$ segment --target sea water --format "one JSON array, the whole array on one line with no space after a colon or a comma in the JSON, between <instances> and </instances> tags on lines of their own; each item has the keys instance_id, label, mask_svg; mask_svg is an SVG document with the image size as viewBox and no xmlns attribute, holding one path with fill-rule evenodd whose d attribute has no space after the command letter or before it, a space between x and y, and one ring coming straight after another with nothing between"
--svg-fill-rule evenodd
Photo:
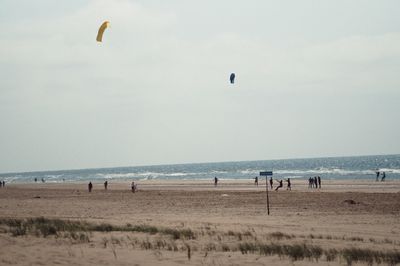
<instances>
[{"instance_id":1,"label":"sea water","mask_svg":"<svg viewBox=\"0 0 400 266\"><path fill-rule=\"evenodd\" d=\"M4 173L0 174L0 180L4 180L8 183L25 183L34 182L35 177L39 182L43 179L47 182L80 182L112 180L119 181L146 180L156 179L163 180L171 179L190 180L212 180L215 176L222 180L235 179L251 179L259 175L259 171L273 171L274 178L282 178L305 179L315 176L320 176L324 179L366 179L375 180L377 170L386 172L386 180L400 179L400 155L381 155L377 156L338 157L326 158L292 159L250 161L207 163L179 164L165 165L124 167L70 170L50 171L15 173Z\"/></svg>"}]
</instances>

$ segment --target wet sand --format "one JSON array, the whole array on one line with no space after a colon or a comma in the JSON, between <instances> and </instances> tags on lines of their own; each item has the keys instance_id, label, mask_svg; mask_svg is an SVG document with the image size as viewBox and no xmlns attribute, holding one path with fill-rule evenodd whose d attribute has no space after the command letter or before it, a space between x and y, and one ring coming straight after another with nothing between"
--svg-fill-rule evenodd
<instances>
[{"instance_id":1,"label":"wet sand","mask_svg":"<svg viewBox=\"0 0 400 266\"><path fill-rule=\"evenodd\" d=\"M66 238L50 236L45 238L32 235L14 237L4 229L0 231L0 265L6 265L212 265L346 265L346 261L340 258L329 262L323 259L316 261L303 260L293 261L289 258L255 254L243 254L236 248L238 244L249 242L315 245L326 249L359 248L383 251L400 251L400 181L375 182L370 180L348 181L323 181L322 189L309 189L304 180L293 180L292 191L286 191L286 185L279 191L269 191L271 215L267 216L265 180L261 181L257 188L251 180L221 180L216 188L211 181L138 181L139 192L135 193L130 192L130 182L115 183L109 180L108 191L104 190L102 183L95 183L92 193L87 193L87 184L12 184L0 190L0 218L26 218L41 217L85 221L98 224L105 223L123 226L127 224L155 226L159 228L190 229L196 235L195 239L172 239L168 236L158 234L152 235L141 232L90 232L89 243L80 243ZM178 247L172 252L165 248L147 248L143 246L144 240L153 243L165 241ZM187 246L191 247L190 261L187 252ZM273 237L281 234L288 237Z\"/></svg>"}]
</instances>

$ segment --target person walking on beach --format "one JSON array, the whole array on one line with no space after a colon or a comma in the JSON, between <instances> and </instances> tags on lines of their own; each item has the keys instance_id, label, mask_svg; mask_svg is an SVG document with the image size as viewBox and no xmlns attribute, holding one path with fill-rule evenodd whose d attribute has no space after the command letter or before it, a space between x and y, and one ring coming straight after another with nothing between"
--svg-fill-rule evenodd
<instances>
[{"instance_id":1,"label":"person walking on beach","mask_svg":"<svg viewBox=\"0 0 400 266\"><path fill-rule=\"evenodd\" d=\"M269 181L271 190L273 189L273 180L271 176Z\"/></svg>"},{"instance_id":2,"label":"person walking on beach","mask_svg":"<svg viewBox=\"0 0 400 266\"><path fill-rule=\"evenodd\" d=\"M36 184L37 181L37 178L35 176L34 180Z\"/></svg>"},{"instance_id":3,"label":"person walking on beach","mask_svg":"<svg viewBox=\"0 0 400 266\"><path fill-rule=\"evenodd\" d=\"M317 176L314 177L314 183L313 181L315 189L319 188L318 187L317 178Z\"/></svg>"},{"instance_id":4,"label":"person walking on beach","mask_svg":"<svg viewBox=\"0 0 400 266\"><path fill-rule=\"evenodd\" d=\"M275 189L276 192L279 188L283 187L283 181L281 180L276 180L280 183L279 184Z\"/></svg>"},{"instance_id":5,"label":"person walking on beach","mask_svg":"<svg viewBox=\"0 0 400 266\"><path fill-rule=\"evenodd\" d=\"M2 181L0 181L0 189L2 186Z\"/></svg>"},{"instance_id":6,"label":"person walking on beach","mask_svg":"<svg viewBox=\"0 0 400 266\"><path fill-rule=\"evenodd\" d=\"M88 191L91 192L93 187L92 183L90 182L89 181L88 187Z\"/></svg>"},{"instance_id":7,"label":"person walking on beach","mask_svg":"<svg viewBox=\"0 0 400 266\"><path fill-rule=\"evenodd\" d=\"M136 184L135 186L134 180L131 184L131 189L132 193L135 193L136 189Z\"/></svg>"},{"instance_id":8,"label":"person walking on beach","mask_svg":"<svg viewBox=\"0 0 400 266\"><path fill-rule=\"evenodd\" d=\"M378 182L379 181L380 171L376 171L376 182Z\"/></svg>"},{"instance_id":9,"label":"person walking on beach","mask_svg":"<svg viewBox=\"0 0 400 266\"><path fill-rule=\"evenodd\" d=\"M104 183L104 189L107 190L108 185L108 181L106 180Z\"/></svg>"},{"instance_id":10,"label":"person walking on beach","mask_svg":"<svg viewBox=\"0 0 400 266\"><path fill-rule=\"evenodd\" d=\"M385 172L383 172L382 175L381 182L383 182L384 181L386 176ZM4 184L3 185L4 187Z\"/></svg>"},{"instance_id":11,"label":"person walking on beach","mask_svg":"<svg viewBox=\"0 0 400 266\"><path fill-rule=\"evenodd\" d=\"M214 177L214 186L216 187L218 183L218 178L216 177Z\"/></svg>"},{"instance_id":12,"label":"person walking on beach","mask_svg":"<svg viewBox=\"0 0 400 266\"><path fill-rule=\"evenodd\" d=\"M286 181L287 181L287 190L291 190L291 181L289 177Z\"/></svg>"},{"instance_id":13,"label":"person walking on beach","mask_svg":"<svg viewBox=\"0 0 400 266\"><path fill-rule=\"evenodd\" d=\"M258 186L258 176L256 176L255 179L255 185Z\"/></svg>"},{"instance_id":14,"label":"person walking on beach","mask_svg":"<svg viewBox=\"0 0 400 266\"><path fill-rule=\"evenodd\" d=\"M317 178L318 181L318 185L321 190L321 179L319 175Z\"/></svg>"},{"instance_id":15,"label":"person walking on beach","mask_svg":"<svg viewBox=\"0 0 400 266\"><path fill-rule=\"evenodd\" d=\"M309 177L308 182L309 180L309 186L308 187L309 189L313 187L312 186L313 181L312 177Z\"/></svg>"}]
</instances>

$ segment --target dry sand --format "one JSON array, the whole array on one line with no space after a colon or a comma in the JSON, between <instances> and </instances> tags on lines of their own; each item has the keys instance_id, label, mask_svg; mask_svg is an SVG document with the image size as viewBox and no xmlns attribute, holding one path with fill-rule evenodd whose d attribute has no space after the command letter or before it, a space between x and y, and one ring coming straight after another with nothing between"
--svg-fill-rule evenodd
<instances>
[{"instance_id":1,"label":"dry sand","mask_svg":"<svg viewBox=\"0 0 400 266\"><path fill-rule=\"evenodd\" d=\"M355 181L323 181L323 189L308 189L304 181L294 180L292 191L270 191L271 215L267 216L265 182L256 187L251 181L221 181L216 189L211 182L201 181L147 181L139 182L139 192L131 193L129 182L117 183L109 182L109 189L105 191L102 184L95 184L92 193L87 193L87 184L28 184L10 185L0 190L0 218L20 218L41 217L84 221L117 225L151 225L159 228L190 229L195 233L196 239L173 239L168 235L131 232L88 233L90 242L86 243L63 237L40 237L30 234L14 237L5 229L0 230L0 265L313 265L346 265L346 261L340 258L330 262L322 258L318 261L303 260L293 261L288 257L266 256L258 254L243 254L237 249L238 243L272 243L284 245L304 244L318 246L324 249L340 249L354 247L379 251L400 251L400 181L377 182L365 180ZM166 247L154 248L155 242L177 247L178 251L168 251ZM187 249L189 245L191 249L189 261ZM153 244L151 248L145 246L145 242ZM279 238L280 232L289 237Z\"/></svg>"}]
</instances>

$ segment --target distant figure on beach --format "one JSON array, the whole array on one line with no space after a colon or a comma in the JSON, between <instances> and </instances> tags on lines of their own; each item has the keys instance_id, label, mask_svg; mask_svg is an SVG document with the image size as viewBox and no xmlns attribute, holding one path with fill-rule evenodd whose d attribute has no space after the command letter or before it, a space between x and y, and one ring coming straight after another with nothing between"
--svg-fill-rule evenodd
<instances>
[{"instance_id":1,"label":"distant figure on beach","mask_svg":"<svg viewBox=\"0 0 400 266\"><path fill-rule=\"evenodd\" d=\"M289 177L286 181L287 181L287 190L291 190L291 181Z\"/></svg>"},{"instance_id":2,"label":"distant figure on beach","mask_svg":"<svg viewBox=\"0 0 400 266\"><path fill-rule=\"evenodd\" d=\"M308 180L309 184L308 188L312 188L312 184L313 180L310 176Z\"/></svg>"},{"instance_id":3,"label":"distant figure on beach","mask_svg":"<svg viewBox=\"0 0 400 266\"><path fill-rule=\"evenodd\" d=\"M273 189L273 180L271 176L269 181L271 190Z\"/></svg>"},{"instance_id":4,"label":"distant figure on beach","mask_svg":"<svg viewBox=\"0 0 400 266\"><path fill-rule=\"evenodd\" d=\"M43 178L41 179L42 183L45 183L45 179Z\"/></svg>"},{"instance_id":5,"label":"distant figure on beach","mask_svg":"<svg viewBox=\"0 0 400 266\"><path fill-rule=\"evenodd\" d=\"M258 176L256 176L255 179L255 185L258 186Z\"/></svg>"},{"instance_id":6,"label":"distant figure on beach","mask_svg":"<svg viewBox=\"0 0 400 266\"><path fill-rule=\"evenodd\" d=\"M382 174L381 182L385 180L386 175L384 171ZM4 184L3 185L4 187Z\"/></svg>"},{"instance_id":7,"label":"distant figure on beach","mask_svg":"<svg viewBox=\"0 0 400 266\"><path fill-rule=\"evenodd\" d=\"M218 178L216 177L214 177L214 186L216 187L218 183Z\"/></svg>"},{"instance_id":8,"label":"distant figure on beach","mask_svg":"<svg viewBox=\"0 0 400 266\"><path fill-rule=\"evenodd\" d=\"M313 181L315 189L319 188L318 187L318 185L317 176L314 177L314 183Z\"/></svg>"},{"instance_id":9,"label":"distant figure on beach","mask_svg":"<svg viewBox=\"0 0 400 266\"><path fill-rule=\"evenodd\" d=\"M283 187L283 180L276 180L280 183L279 184L275 189L276 192L278 189Z\"/></svg>"},{"instance_id":10,"label":"distant figure on beach","mask_svg":"<svg viewBox=\"0 0 400 266\"><path fill-rule=\"evenodd\" d=\"M88 187L88 191L91 192L93 187L92 183L90 182L89 181Z\"/></svg>"},{"instance_id":11,"label":"distant figure on beach","mask_svg":"<svg viewBox=\"0 0 400 266\"><path fill-rule=\"evenodd\" d=\"M318 181L318 185L321 190L321 179L319 175L317 178Z\"/></svg>"},{"instance_id":12,"label":"distant figure on beach","mask_svg":"<svg viewBox=\"0 0 400 266\"><path fill-rule=\"evenodd\" d=\"M104 189L107 190L108 185L108 181L106 180L104 183Z\"/></svg>"},{"instance_id":13,"label":"distant figure on beach","mask_svg":"<svg viewBox=\"0 0 400 266\"><path fill-rule=\"evenodd\" d=\"M376 171L376 182L380 181L379 180L380 172L378 171Z\"/></svg>"},{"instance_id":14,"label":"distant figure on beach","mask_svg":"<svg viewBox=\"0 0 400 266\"><path fill-rule=\"evenodd\" d=\"M0 181L0 189L2 186L2 181Z\"/></svg>"},{"instance_id":15,"label":"distant figure on beach","mask_svg":"<svg viewBox=\"0 0 400 266\"><path fill-rule=\"evenodd\" d=\"M135 193L136 189L136 184L135 186L134 180L131 184L131 189L132 193Z\"/></svg>"},{"instance_id":16,"label":"distant figure on beach","mask_svg":"<svg viewBox=\"0 0 400 266\"><path fill-rule=\"evenodd\" d=\"M37 178L34 178L35 184L37 182Z\"/></svg>"},{"instance_id":17,"label":"distant figure on beach","mask_svg":"<svg viewBox=\"0 0 400 266\"><path fill-rule=\"evenodd\" d=\"M4 189L5 186L5 181L3 179L2 185Z\"/></svg>"}]
</instances>

